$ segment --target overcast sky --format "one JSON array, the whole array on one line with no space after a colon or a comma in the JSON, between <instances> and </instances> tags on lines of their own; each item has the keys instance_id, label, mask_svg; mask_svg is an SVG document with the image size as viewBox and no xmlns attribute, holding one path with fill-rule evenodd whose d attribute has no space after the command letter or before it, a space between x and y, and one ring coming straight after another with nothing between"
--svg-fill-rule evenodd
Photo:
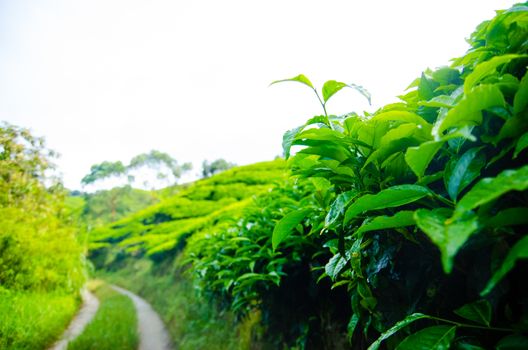
<instances>
[{"instance_id":1,"label":"overcast sky","mask_svg":"<svg viewBox=\"0 0 528 350\"><path fill-rule=\"evenodd\" d=\"M464 40L481 21L493 17L495 9L509 8L515 1L483 0L349 1L271 0L200 0L188 1L166 0L0 0L0 120L30 128L34 134L45 137L49 146L61 154L58 164L67 187L80 188L79 182L93 164L106 160L127 162L135 155L155 149L166 152L183 162L194 161L196 174L203 159L223 158L241 164L272 159L281 153L282 133L322 111L313 94L305 86L289 83L267 87L271 81L304 73L318 86L330 79L363 85L373 94L372 107L352 89L336 95L328 105L331 114L375 109L394 100L422 70L448 64L450 58L462 55L468 47Z\"/></svg>"}]
</instances>

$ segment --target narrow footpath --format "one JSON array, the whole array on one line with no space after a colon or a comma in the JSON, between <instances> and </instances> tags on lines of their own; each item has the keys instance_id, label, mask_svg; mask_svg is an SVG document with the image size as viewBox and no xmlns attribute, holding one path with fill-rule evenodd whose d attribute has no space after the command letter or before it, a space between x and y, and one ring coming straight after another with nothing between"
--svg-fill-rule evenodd
<instances>
[{"instance_id":1,"label":"narrow footpath","mask_svg":"<svg viewBox=\"0 0 528 350\"><path fill-rule=\"evenodd\" d=\"M71 322L59 341L58 341L49 348L49 350L66 350L67 348L68 342L74 339L82 333L85 327L92 319L96 313L98 309L99 305L99 301L92 293L87 290L83 290L81 293L83 301L83 305L77 314Z\"/></svg>"},{"instance_id":2,"label":"narrow footpath","mask_svg":"<svg viewBox=\"0 0 528 350\"><path fill-rule=\"evenodd\" d=\"M146 301L129 291L114 285L111 285L113 289L129 297L133 302L135 306L137 314L139 335L140 339L139 350L172 350L170 338L163 322L159 316Z\"/></svg>"}]
</instances>

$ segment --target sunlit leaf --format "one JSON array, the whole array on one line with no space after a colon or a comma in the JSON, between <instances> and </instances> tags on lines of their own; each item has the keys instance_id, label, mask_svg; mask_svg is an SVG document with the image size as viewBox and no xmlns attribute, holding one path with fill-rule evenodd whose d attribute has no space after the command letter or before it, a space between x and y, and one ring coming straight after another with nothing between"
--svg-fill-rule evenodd
<instances>
[{"instance_id":1,"label":"sunlit leaf","mask_svg":"<svg viewBox=\"0 0 528 350\"><path fill-rule=\"evenodd\" d=\"M361 197L351 204L345 213L344 225L346 224L360 214L370 210L376 210L394 207L398 207L406 204L414 202L432 193L427 188L417 185L399 185L383 190L376 194L368 194Z\"/></svg>"},{"instance_id":2,"label":"sunlit leaf","mask_svg":"<svg viewBox=\"0 0 528 350\"><path fill-rule=\"evenodd\" d=\"M489 75L495 73L497 68L502 65L511 61L511 60L523 57L528 57L527 55L507 54L508 55L496 56L489 60L479 64L473 71L473 72L466 77L464 84L464 92L467 93L479 82L484 78Z\"/></svg>"},{"instance_id":3,"label":"sunlit leaf","mask_svg":"<svg viewBox=\"0 0 528 350\"><path fill-rule=\"evenodd\" d=\"M271 85L283 82L290 82L288 81L294 82L298 82L308 86L309 87L313 89L314 89L314 87L310 80L304 75L302 74L300 74L292 78L287 79L283 79L274 81L269 85Z\"/></svg>"}]
</instances>

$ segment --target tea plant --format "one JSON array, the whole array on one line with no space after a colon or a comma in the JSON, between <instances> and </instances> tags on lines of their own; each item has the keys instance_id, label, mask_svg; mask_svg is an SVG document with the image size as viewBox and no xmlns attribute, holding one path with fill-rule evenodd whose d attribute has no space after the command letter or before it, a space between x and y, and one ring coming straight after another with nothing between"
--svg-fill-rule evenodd
<instances>
[{"instance_id":1,"label":"tea plant","mask_svg":"<svg viewBox=\"0 0 528 350\"><path fill-rule=\"evenodd\" d=\"M302 146L290 161L295 175L304 178L323 178L330 182L337 196L326 212L321 232L333 256L326 265L324 274L337 285L345 285L351 298L352 312L348 333L356 339L362 334L370 342L381 332L381 337L370 345L370 349L377 349L383 340L389 338L389 348L408 349L480 348L504 344L527 344L528 318L526 287L526 263L519 260L528 257L528 239L526 235L528 172L526 160L528 143L528 43L528 5L519 4L480 25L469 40L471 48L465 56L454 60L451 66L427 71L410 85L409 92L400 97L402 102L388 105L372 114L335 116L326 114L326 101L346 84L332 81L323 84L321 104L325 115L312 118L306 124L285 133L283 143L285 155L289 157L292 146ZM289 216L279 222L273 236L274 246L279 248L291 239L287 233L300 222ZM421 330L406 336L396 333L418 319ZM316 89L303 74L287 81L295 81ZM297 215L304 216L302 207Z\"/></svg>"}]
</instances>

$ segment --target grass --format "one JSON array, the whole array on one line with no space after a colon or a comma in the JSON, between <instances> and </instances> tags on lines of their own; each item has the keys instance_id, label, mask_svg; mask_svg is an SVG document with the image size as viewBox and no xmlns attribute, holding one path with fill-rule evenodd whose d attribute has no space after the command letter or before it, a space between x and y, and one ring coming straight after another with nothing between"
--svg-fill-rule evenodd
<instances>
[{"instance_id":1,"label":"grass","mask_svg":"<svg viewBox=\"0 0 528 350\"><path fill-rule=\"evenodd\" d=\"M137 330L137 320L136 311L130 298L115 291L106 284L99 281L91 283L90 289L93 289L100 302L99 308L94 318L86 327L83 333L73 341L68 344L68 350L133 350L137 349L139 338Z\"/></svg>"},{"instance_id":2,"label":"grass","mask_svg":"<svg viewBox=\"0 0 528 350\"><path fill-rule=\"evenodd\" d=\"M45 349L58 339L77 310L80 300L77 296L70 294L64 294L28 292L18 292L8 291L0 289L0 350L34 350Z\"/></svg>"},{"instance_id":3,"label":"grass","mask_svg":"<svg viewBox=\"0 0 528 350\"><path fill-rule=\"evenodd\" d=\"M236 323L232 314L228 312L221 312L198 295L189 280L173 269L154 265L146 259L131 261L125 268L109 273L99 272L103 278L130 290L140 295L148 301L158 313L163 320L177 349L182 350L236 350L249 349L253 324L259 322L254 317L244 321ZM166 270L162 275L160 270Z\"/></svg>"}]
</instances>

